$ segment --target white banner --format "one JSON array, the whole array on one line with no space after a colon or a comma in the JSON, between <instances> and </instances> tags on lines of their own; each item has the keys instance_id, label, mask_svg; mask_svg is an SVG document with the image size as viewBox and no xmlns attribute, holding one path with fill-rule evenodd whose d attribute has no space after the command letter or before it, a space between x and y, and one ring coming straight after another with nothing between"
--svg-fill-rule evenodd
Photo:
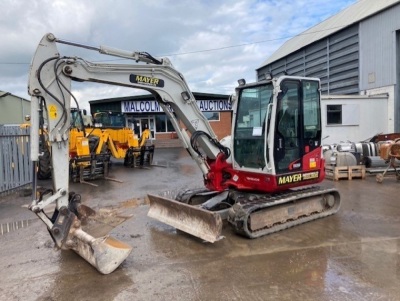
<instances>
[{"instance_id":1,"label":"white banner","mask_svg":"<svg viewBox=\"0 0 400 301\"><path fill-rule=\"evenodd\" d=\"M121 112L126 113L152 113L163 112L162 108L155 99L150 101L121 101ZM232 110L231 103L227 100L197 100L197 104L201 111L207 112L218 111L216 112L223 111L228 111Z\"/></svg>"}]
</instances>

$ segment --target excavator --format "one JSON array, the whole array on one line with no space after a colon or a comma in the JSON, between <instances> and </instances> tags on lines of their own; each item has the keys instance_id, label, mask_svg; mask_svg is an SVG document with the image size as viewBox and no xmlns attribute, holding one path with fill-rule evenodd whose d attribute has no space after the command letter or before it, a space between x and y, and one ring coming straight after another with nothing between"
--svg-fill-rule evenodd
<instances>
[{"instance_id":1,"label":"excavator","mask_svg":"<svg viewBox=\"0 0 400 301\"><path fill-rule=\"evenodd\" d=\"M47 33L40 42L31 63L28 90L31 97L31 159L36 163L39 159L39 104L44 104L48 113L48 141L51 145L53 167L52 172L53 186L52 193L37 198L35 179L33 199L29 207L45 224L57 247L74 250L103 274L111 273L122 263L132 250L130 246L109 236L95 237L83 230L83 221L93 213L80 202L80 197L68 190L68 162L69 114L71 98L75 100L71 91L71 81L92 82L142 89L152 93L170 120L184 147L197 164L203 175L204 189L183 190L173 199L149 193L149 216L208 242L214 242L222 238L222 225L224 219L240 234L250 238L255 238L336 213L340 207L340 196L337 190L316 185L324 179L324 163L321 146L320 80L315 78L287 76L273 77L267 73L265 79L255 83L246 84L245 80L241 80L232 99L233 115L231 136L219 141L207 120L200 110L182 74L175 69L168 58L156 58L145 52L121 50L104 46L95 47L56 38L53 34ZM93 50L103 54L130 60L132 64L93 63L77 56L60 56L56 44L61 44ZM52 218L46 215L43 210L53 202L57 205Z\"/></svg>"},{"instance_id":2,"label":"excavator","mask_svg":"<svg viewBox=\"0 0 400 301\"><path fill-rule=\"evenodd\" d=\"M151 166L155 147L151 144L147 145L147 141L151 138L151 132L148 128L143 130L139 139L133 130L125 126L125 119L121 113L113 112L97 112L93 114L95 128L90 129L89 134L100 137L100 140L97 147L99 154L104 145L111 156L117 159L124 159L124 166L131 167L136 167Z\"/></svg>"},{"instance_id":3,"label":"excavator","mask_svg":"<svg viewBox=\"0 0 400 301\"><path fill-rule=\"evenodd\" d=\"M81 110L78 108L70 108L70 128L69 139L70 179L75 182L85 183L94 186L98 186L86 180L92 180L100 178L110 179L108 176L109 165L111 164L111 155L103 144L99 146L99 142L104 141L102 135L93 135L93 129L90 117L86 115L86 110ZM39 118L40 138L40 143L39 150L41 154L39 158L37 169L37 177L41 180L46 180L51 178L52 172L51 151L48 140L47 120L43 120L46 109L42 101L39 110L40 114Z\"/></svg>"},{"instance_id":4,"label":"excavator","mask_svg":"<svg viewBox=\"0 0 400 301\"><path fill-rule=\"evenodd\" d=\"M88 181L100 178L115 180L108 177L109 167L111 164L111 156L104 145L101 143L103 139L102 135L92 133L96 130L92 125L90 117L86 114L86 110L81 110L78 108L70 108L71 122L69 137L70 179L75 182L83 183L97 187L97 185Z\"/></svg>"},{"instance_id":5,"label":"excavator","mask_svg":"<svg viewBox=\"0 0 400 301\"><path fill-rule=\"evenodd\" d=\"M132 130L124 126L125 120L121 118L120 114L108 112L98 112L94 114L94 126L90 116L88 116L86 110L82 110L78 108L70 108L70 117L71 123L69 136L70 172L70 179L74 182L83 183L98 187L97 185L88 181L100 178L116 181L119 181L108 177L109 167L111 164L111 157L118 159L124 159L124 165L128 167L136 167L151 166L154 152L154 145L147 145L146 142L151 138L151 133L149 129L144 129L140 138L137 137ZM47 130L43 116L40 116L40 129L41 133L40 142L40 152L44 154L39 157L38 171L37 175L38 179L45 180L51 178L51 155L49 147L45 137ZM43 114L45 107L38 110Z\"/></svg>"}]
</instances>

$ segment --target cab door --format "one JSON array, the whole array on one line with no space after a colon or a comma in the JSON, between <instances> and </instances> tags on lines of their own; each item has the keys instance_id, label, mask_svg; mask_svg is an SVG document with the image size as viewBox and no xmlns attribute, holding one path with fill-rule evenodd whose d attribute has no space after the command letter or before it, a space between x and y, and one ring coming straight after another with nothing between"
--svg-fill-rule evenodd
<instances>
[{"instance_id":1,"label":"cab door","mask_svg":"<svg viewBox=\"0 0 400 301\"><path fill-rule=\"evenodd\" d=\"M321 121L320 98L320 82L316 79L301 79L297 80L291 79L284 79L281 83L281 91L277 96L274 143L274 159L276 174L305 171L315 168L314 164L320 155L319 153L314 155L313 151L317 152L321 145ZM303 162L304 158L308 158L307 164ZM316 158L308 157L312 155Z\"/></svg>"}]
</instances>

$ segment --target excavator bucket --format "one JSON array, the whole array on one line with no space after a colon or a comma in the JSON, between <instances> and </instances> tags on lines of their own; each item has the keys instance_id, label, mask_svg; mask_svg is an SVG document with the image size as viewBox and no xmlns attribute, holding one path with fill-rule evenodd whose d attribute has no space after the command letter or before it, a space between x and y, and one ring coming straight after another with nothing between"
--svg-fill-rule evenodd
<instances>
[{"instance_id":1,"label":"excavator bucket","mask_svg":"<svg viewBox=\"0 0 400 301\"><path fill-rule=\"evenodd\" d=\"M128 219L132 217L131 215L121 215L117 210L110 208L100 208L97 212L88 206L80 204L77 209L77 218L81 221L83 230L91 235L96 238L100 237L105 236L110 232L116 227L124 222Z\"/></svg>"},{"instance_id":2,"label":"excavator bucket","mask_svg":"<svg viewBox=\"0 0 400 301\"><path fill-rule=\"evenodd\" d=\"M71 249L72 249L103 274L108 274L112 272L128 257L132 250L132 247L116 239L109 236L99 237L101 238L95 238L80 228L74 229L70 232L69 243Z\"/></svg>"},{"instance_id":3,"label":"excavator bucket","mask_svg":"<svg viewBox=\"0 0 400 301\"><path fill-rule=\"evenodd\" d=\"M87 206L78 203L76 207L72 211L63 209L59 211L51 228L50 233L58 246L63 249L71 249L77 253L98 270L101 274L108 274L114 271L128 256L132 250L131 246L116 239L108 235L110 231L123 222L132 216L123 216L119 215L118 211L113 209L104 209L97 212ZM47 215L39 211L38 216L45 220Z\"/></svg>"},{"instance_id":4,"label":"excavator bucket","mask_svg":"<svg viewBox=\"0 0 400 301\"><path fill-rule=\"evenodd\" d=\"M148 197L150 201L150 208L148 214L148 216L156 219L175 228L212 243L223 238L221 235L222 229L222 221L221 217L218 213L202 209L198 206L190 205L163 197L149 194Z\"/></svg>"}]
</instances>

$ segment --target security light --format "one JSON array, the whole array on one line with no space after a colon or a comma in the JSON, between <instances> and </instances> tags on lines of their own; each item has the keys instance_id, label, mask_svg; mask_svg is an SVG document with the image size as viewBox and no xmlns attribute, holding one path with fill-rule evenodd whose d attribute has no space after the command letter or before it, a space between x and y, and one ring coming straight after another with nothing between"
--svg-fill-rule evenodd
<instances>
[{"instance_id":1,"label":"security light","mask_svg":"<svg viewBox=\"0 0 400 301\"><path fill-rule=\"evenodd\" d=\"M246 84L246 83L245 79L239 79L238 82L239 86L242 86Z\"/></svg>"},{"instance_id":2,"label":"security light","mask_svg":"<svg viewBox=\"0 0 400 301\"><path fill-rule=\"evenodd\" d=\"M265 80L272 80L273 77L271 72L267 72L266 74L265 72Z\"/></svg>"}]
</instances>

